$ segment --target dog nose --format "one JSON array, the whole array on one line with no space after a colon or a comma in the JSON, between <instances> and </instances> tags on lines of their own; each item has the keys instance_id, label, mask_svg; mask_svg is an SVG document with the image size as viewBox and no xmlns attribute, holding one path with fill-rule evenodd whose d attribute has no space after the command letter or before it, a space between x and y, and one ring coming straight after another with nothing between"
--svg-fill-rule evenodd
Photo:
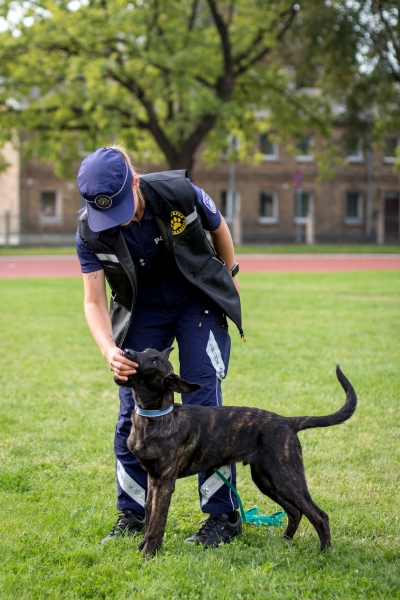
<instances>
[{"instance_id":1,"label":"dog nose","mask_svg":"<svg viewBox=\"0 0 400 600\"><path fill-rule=\"evenodd\" d=\"M123 352L124 356L129 359L131 360L135 360L136 358L136 352L130 349L125 349Z\"/></svg>"}]
</instances>

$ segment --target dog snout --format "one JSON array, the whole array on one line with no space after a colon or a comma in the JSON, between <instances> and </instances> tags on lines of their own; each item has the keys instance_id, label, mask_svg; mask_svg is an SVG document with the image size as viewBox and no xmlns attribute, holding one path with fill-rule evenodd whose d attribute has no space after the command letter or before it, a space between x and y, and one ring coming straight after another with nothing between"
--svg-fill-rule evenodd
<instances>
[{"instance_id":1,"label":"dog snout","mask_svg":"<svg viewBox=\"0 0 400 600\"><path fill-rule=\"evenodd\" d=\"M123 356L134 362L137 362L137 354L134 350L130 349L124 349L123 354Z\"/></svg>"},{"instance_id":2,"label":"dog snout","mask_svg":"<svg viewBox=\"0 0 400 600\"><path fill-rule=\"evenodd\" d=\"M133 376L128 376L128 379L126 380L121 380L114 376L114 383L121 387L132 387L132 382Z\"/></svg>"}]
</instances>

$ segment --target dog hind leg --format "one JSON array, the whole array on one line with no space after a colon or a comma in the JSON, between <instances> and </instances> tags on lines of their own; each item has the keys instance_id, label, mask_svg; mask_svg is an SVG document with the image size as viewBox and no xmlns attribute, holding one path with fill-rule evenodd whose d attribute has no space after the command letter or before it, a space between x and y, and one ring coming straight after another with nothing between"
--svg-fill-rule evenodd
<instances>
[{"instance_id":1,"label":"dog hind leg","mask_svg":"<svg viewBox=\"0 0 400 600\"><path fill-rule=\"evenodd\" d=\"M304 511L305 515L317 531L320 541L322 551L331 546L331 537L329 523L329 518L327 514L314 502L308 493L307 494L308 497L307 506Z\"/></svg>"},{"instance_id":2,"label":"dog hind leg","mask_svg":"<svg viewBox=\"0 0 400 600\"><path fill-rule=\"evenodd\" d=\"M321 509L316 504L312 499L309 493L303 469L296 468L286 463L284 467L269 474L270 482L274 489L274 492L277 498L282 498L287 503L289 503L297 509L300 513L305 515L315 529L319 537L322 551L331 545L331 540L328 515ZM289 522L288 527L289 538L292 532ZM286 509L283 503L278 502Z\"/></svg>"},{"instance_id":3,"label":"dog hind leg","mask_svg":"<svg viewBox=\"0 0 400 600\"><path fill-rule=\"evenodd\" d=\"M252 478L259 490L283 508L287 515L288 519L288 524L282 536L283 538L291 540L295 534L297 530L303 513L295 506L280 496L272 485L262 465L258 463L250 464Z\"/></svg>"}]
</instances>

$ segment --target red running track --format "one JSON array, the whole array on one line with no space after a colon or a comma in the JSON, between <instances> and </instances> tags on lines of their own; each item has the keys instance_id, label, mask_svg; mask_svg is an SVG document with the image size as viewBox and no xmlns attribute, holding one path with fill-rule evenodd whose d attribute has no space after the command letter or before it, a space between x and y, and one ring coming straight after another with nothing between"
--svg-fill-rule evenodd
<instances>
[{"instance_id":1,"label":"red running track","mask_svg":"<svg viewBox=\"0 0 400 600\"><path fill-rule=\"evenodd\" d=\"M260 255L238 255L237 259L240 264L241 273L252 272L321 272L367 270L388 269L400 269L400 255L374 255L302 254L274 254ZM77 257L73 255L59 256L0 256L0 279L33 278L41 278L76 277L81 275L80 269Z\"/></svg>"},{"instance_id":2,"label":"red running track","mask_svg":"<svg viewBox=\"0 0 400 600\"><path fill-rule=\"evenodd\" d=\"M237 257L240 267L241 272L322 272L390 269L400 269L400 255L369 255L345 254L341 255L337 254L275 254L263 255L242 255Z\"/></svg>"}]
</instances>

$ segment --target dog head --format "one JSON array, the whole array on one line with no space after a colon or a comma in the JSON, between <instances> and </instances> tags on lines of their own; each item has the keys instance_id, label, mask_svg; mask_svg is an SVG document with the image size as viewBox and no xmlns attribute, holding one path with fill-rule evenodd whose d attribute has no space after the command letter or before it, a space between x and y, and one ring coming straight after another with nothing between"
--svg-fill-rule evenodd
<instances>
[{"instance_id":1,"label":"dog head","mask_svg":"<svg viewBox=\"0 0 400 600\"><path fill-rule=\"evenodd\" d=\"M169 360L169 356L173 348L168 348L161 352L154 349L147 349L142 352L136 352L130 349L124 350L124 356L138 364L137 371L134 375L129 376L127 381L122 381L115 377L114 380L120 387L129 387L135 390L135 396L138 403L146 405L153 402L156 398L163 398L169 392L176 392L186 394L191 393L201 388L201 385L188 382L173 372L173 367Z\"/></svg>"}]
</instances>

